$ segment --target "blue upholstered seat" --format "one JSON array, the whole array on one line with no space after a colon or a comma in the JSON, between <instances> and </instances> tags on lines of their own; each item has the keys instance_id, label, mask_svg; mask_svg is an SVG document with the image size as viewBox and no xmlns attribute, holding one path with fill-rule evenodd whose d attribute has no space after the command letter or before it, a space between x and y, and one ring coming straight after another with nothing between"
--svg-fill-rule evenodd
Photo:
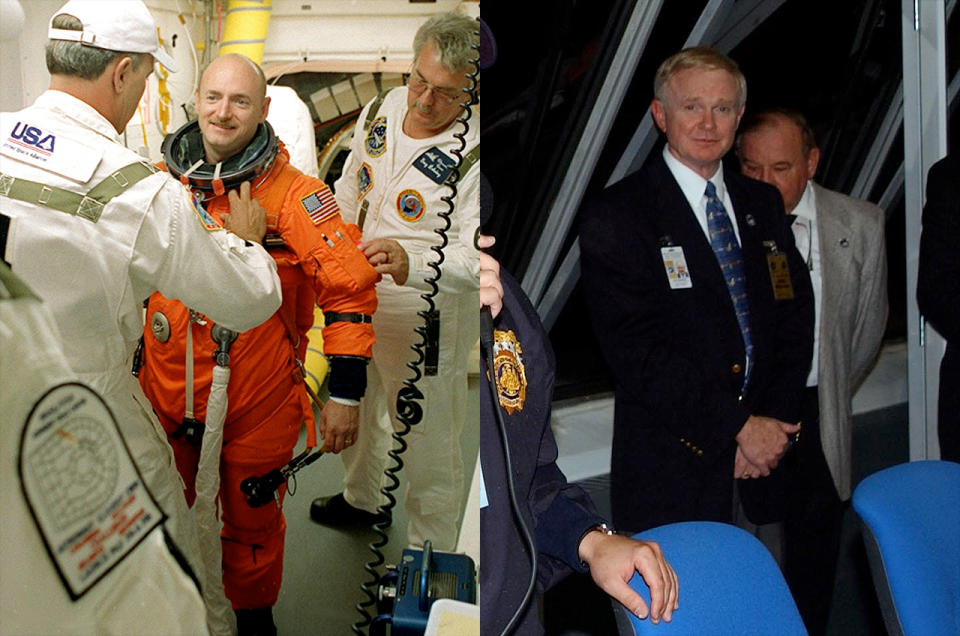
<instances>
[{"instance_id":1,"label":"blue upholstered seat","mask_svg":"<svg viewBox=\"0 0 960 636\"><path fill-rule=\"evenodd\" d=\"M863 480L856 488L853 497L853 506L862 519L863 533L874 581L887 629L891 635L923 636L960 635L960 464L942 461L917 461L898 465L878 472Z\"/></svg>"},{"instance_id":2,"label":"blue upholstered seat","mask_svg":"<svg viewBox=\"0 0 960 636\"><path fill-rule=\"evenodd\" d=\"M615 602L615 611L621 635L748 636L806 636L807 632L778 566L768 551L754 536L735 526L712 522L685 522L666 525L637 534L635 538L657 541L679 577L679 607L670 623L652 624L649 619L639 620ZM649 590L638 574L629 582L649 603Z\"/></svg>"}]
</instances>

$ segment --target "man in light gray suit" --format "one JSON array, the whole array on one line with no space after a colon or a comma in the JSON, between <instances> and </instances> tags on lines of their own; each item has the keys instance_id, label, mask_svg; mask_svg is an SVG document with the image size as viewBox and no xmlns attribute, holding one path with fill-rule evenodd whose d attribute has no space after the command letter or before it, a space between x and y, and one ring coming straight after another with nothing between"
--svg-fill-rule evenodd
<instances>
[{"instance_id":1,"label":"man in light gray suit","mask_svg":"<svg viewBox=\"0 0 960 636\"><path fill-rule=\"evenodd\" d=\"M792 227L798 249L808 265L815 296L816 320L814 354L803 402L803 431L793 461L791 499L784 525L783 570L811 635L824 633L829 617L843 509L851 494L852 432L851 397L865 377L881 345L887 317L886 264L883 210L875 205L821 187L813 182L820 155L811 129L801 113L782 108L755 113L742 124L736 146L743 174L776 186L783 197L787 214L794 216Z\"/></svg>"}]
</instances>

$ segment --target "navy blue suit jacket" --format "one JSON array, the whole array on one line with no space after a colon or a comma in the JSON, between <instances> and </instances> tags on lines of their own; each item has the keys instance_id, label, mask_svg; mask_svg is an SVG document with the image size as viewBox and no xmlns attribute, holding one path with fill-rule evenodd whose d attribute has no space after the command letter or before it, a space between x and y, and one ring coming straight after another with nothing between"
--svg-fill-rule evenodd
<instances>
[{"instance_id":1,"label":"navy blue suit jacket","mask_svg":"<svg viewBox=\"0 0 960 636\"><path fill-rule=\"evenodd\" d=\"M732 520L733 468L737 434L751 414L771 416L795 423L812 355L814 312L810 276L796 248L779 193L772 187L725 169L724 182L736 213L750 304L750 324L754 348L750 384L740 400L745 362L744 346L730 296L710 244L661 155L642 170L611 186L584 205L580 228L584 289L597 338L616 385L611 494L614 522L620 530L640 530L665 523L697 519ZM692 281L692 289L670 289L660 249L664 246L682 246ZM775 300L767 256L772 249L787 254L794 299Z\"/></svg>"},{"instance_id":2,"label":"navy blue suit jacket","mask_svg":"<svg viewBox=\"0 0 960 636\"><path fill-rule=\"evenodd\" d=\"M526 378L526 395L521 408L510 414L503 412L516 496L524 519L534 537L538 552L537 590L543 592L572 571L585 571L578 557L579 541L588 530L601 522L587 494L579 487L568 484L556 464L557 447L549 425L555 365L553 352L536 312L513 277L503 270L501 278L504 289L504 307L497 319L495 330L501 338L511 331L520 345L519 359ZM517 609L528 584L531 560L510 505L503 440L495 418L493 397L486 387L481 392L480 456L488 504L481 509L481 549L480 586L482 633L499 634ZM537 620L536 602L532 602L526 609L516 634L534 634L543 632Z\"/></svg>"}]
</instances>

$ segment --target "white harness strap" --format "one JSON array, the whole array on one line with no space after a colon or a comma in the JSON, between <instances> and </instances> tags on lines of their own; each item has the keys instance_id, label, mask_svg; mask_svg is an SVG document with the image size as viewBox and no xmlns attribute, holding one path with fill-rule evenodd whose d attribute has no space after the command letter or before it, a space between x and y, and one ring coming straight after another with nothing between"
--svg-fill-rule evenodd
<instances>
[{"instance_id":1,"label":"white harness strap","mask_svg":"<svg viewBox=\"0 0 960 636\"><path fill-rule=\"evenodd\" d=\"M194 419L194 360L192 330L193 314L191 310L191 319L188 323L185 358L185 418Z\"/></svg>"},{"instance_id":2,"label":"white harness strap","mask_svg":"<svg viewBox=\"0 0 960 636\"><path fill-rule=\"evenodd\" d=\"M222 578L222 568L221 521L218 514L217 499L220 487L220 458L222 447L223 430L227 409L227 394L226 390L230 375L230 368L217 365L213 370L212 382L208 401L195 483L196 498L194 508L201 554L204 566L203 595L207 611L208 628L213 636L230 636L236 633L235 620L231 605L225 596ZM185 417L194 419L194 350L191 324L207 324L198 312L190 310L186 347L185 374Z\"/></svg>"},{"instance_id":3,"label":"white harness strap","mask_svg":"<svg viewBox=\"0 0 960 636\"><path fill-rule=\"evenodd\" d=\"M204 164L203 160L201 159L192 164L183 174L182 177L188 177L196 170Z\"/></svg>"},{"instance_id":4,"label":"white harness strap","mask_svg":"<svg viewBox=\"0 0 960 636\"><path fill-rule=\"evenodd\" d=\"M200 547L204 563L205 580L202 589L208 612L208 624L212 634L225 636L235 633L232 606L225 596L222 577L222 554L221 533L222 523L218 514L217 498L220 488L220 461L224 423L227 410L227 386L230 375L229 367L216 365L214 369L196 478L196 496L195 509Z\"/></svg>"}]
</instances>

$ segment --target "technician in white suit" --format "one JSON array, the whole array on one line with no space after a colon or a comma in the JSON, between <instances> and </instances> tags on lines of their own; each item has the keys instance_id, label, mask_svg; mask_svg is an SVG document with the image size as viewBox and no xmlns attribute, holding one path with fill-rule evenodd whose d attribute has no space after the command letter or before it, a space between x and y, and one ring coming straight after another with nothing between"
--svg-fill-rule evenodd
<instances>
[{"instance_id":1,"label":"technician in white suit","mask_svg":"<svg viewBox=\"0 0 960 636\"><path fill-rule=\"evenodd\" d=\"M798 250L808 265L815 295L816 321L814 353L803 402L802 429L794 462L794 481L784 528L783 570L811 636L825 631L830 609L843 510L851 494L852 438L852 395L867 374L881 345L887 317L887 273L884 232L885 214L878 206L824 188L813 182L820 155L812 130L801 113L783 108L756 113L742 122L736 148L744 175L775 185L782 193L787 214L794 216L792 226Z\"/></svg>"},{"instance_id":2,"label":"technician in white suit","mask_svg":"<svg viewBox=\"0 0 960 636\"><path fill-rule=\"evenodd\" d=\"M384 501L379 492L393 441L389 435L397 424L397 396L405 380L414 376L406 364L416 358L409 346L421 339L413 331L424 323L418 312L428 309L420 295L431 288L424 279L436 277L430 264L439 258L434 250L442 242L435 229L443 225L437 213L449 210L442 198L454 193L444 182L454 165L464 128L458 121L470 82L465 74L473 69L475 20L459 13L442 13L421 25L414 40L415 59L408 86L397 88L366 106L360 116L342 177L335 183L335 194L344 219L362 227L365 253L385 279L377 285L378 307L372 321L377 338L368 372L368 391L360 406L360 424L357 444L342 453L346 471L343 493L314 501L310 514L315 521L330 524L376 520L375 508ZM479 251L473 246L479 223L479 115L474 111L464 138L463 157L438 283L439 293L434 300L438 314L432 318L425 349L424 377L416 384L422 395L423 417L406 438L409 447L402 458L409 485L405 506L409 517L408 542L419 545L428 538L436 550L454 550L458 529L457 521L463 498L463 469L459 437L466 417L477 417L466 408L468 354L479 335Z\"/></svg>"},{"instance_id":3,"label":"technician in white suit","mask_svg":"<svg viewBox=\"0 0 960 636\"><path fill-rule=\"evenodd\" d=\"M0 562L0 632L12 634L50 634L55 633L192 635L206 633L205 611L197 584L165 542L161 513L145 488L122 441L115 421L97 392L77 382L64 357L56 328L46 306L0 261L0 378L0 409L4 419L0 431L0 542L5 556Z\"/></svg>"},{"instance_id":4,"label":"technician in white suit","mask_svg":"<svg viewBox=\"0 0 960 636\"><path fill-rule=\"evenodd\" d=\"M154 19L140 0L71 0L55 13L50 23L47 65L51 75L50 87L27 109L0 115L0 203L9 231L3 254L13 271L47 304L60 332L66 361L77 377L105 398L147 486L168 518L166 528L195 571L200 567L196 535L167 439L131 370L133 354L143 330L143 302L154 290L179 300L232 330L242 331L265 321L280 305L280 287L273 260L258 244L266 230L263 210L250 201L239 202L224 232L172 177L159 171L119 143L119 137L137 107L155 60L172 69L172 59L159 47ZM17 374L2 381L17 383Z\"/></svg>"}]
</instances>

